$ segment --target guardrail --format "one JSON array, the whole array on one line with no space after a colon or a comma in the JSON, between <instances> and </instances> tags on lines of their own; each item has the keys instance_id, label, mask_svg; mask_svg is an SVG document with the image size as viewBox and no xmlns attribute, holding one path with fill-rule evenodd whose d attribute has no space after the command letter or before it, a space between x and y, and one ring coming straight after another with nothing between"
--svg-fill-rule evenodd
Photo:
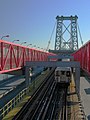
<instances>
[{"instance_id":1,"label":"guardrail","mask_svg":"<svg viewBox=\"0 0 90 120\"><path fill-rule=\"evenodd\" d=\"M38 83L35 83L35 81L33 79L36 77L37 77L37 75L41 74L39 73L35 75L34 78L31 79L33 80L32 82L29 87L24 89L19 93L11 100L5 105L0 109L0 120L6 116L15 106L19 103L24 96L28 94L31 90L32 89L36 86L34 85ZM36 80L37 81L40 81L40 78ZM45 76L43 78L46 76L43 74ZM46 75L47 77L47 74Z\"/></svg>"},{"instance_id":2,"label":"guardrail","mask_svg":"<svg viewBox=\"0 0 90 120\"><path fill-rule=\"evenodd\" d=\"M23 90L16 96L11 100L3 107L0 109L0 118L1 120L4 116L5 118L5 115L17 105L18 102L19 104L20 100L25 96L23 95L26 95L28 89L26 88Z\"/></svg>"}]
</instances>

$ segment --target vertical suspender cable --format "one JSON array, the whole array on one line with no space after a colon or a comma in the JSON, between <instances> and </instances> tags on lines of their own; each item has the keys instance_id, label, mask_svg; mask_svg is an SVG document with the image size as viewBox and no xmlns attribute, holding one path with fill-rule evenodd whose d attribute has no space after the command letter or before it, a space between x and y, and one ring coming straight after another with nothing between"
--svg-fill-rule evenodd
<instances>
[{"instance_id":1,"label":"vertical suspender cable","mask_svg":"<svg viewBox=\"0 0 90 120\"><path fill-rule=\"evenodd\" d=\"M77 23L79 34L81 42L82 46L83 44L83 42L80 30L79 25Z\"/></svg>"},{"instance_id":2,"label":"vertical suspender cable","mask_svg":"<svg viewBox=\"0 0 90 120\"><path fill-rule=\"evenodd\" d=\"M56 21L53 28L50 38L50 41L49 39L48 44L46 50L48 51L49 50L49 46L51 42L52 37L55 29L56 23Z\"/></svg>"}]
</instances>

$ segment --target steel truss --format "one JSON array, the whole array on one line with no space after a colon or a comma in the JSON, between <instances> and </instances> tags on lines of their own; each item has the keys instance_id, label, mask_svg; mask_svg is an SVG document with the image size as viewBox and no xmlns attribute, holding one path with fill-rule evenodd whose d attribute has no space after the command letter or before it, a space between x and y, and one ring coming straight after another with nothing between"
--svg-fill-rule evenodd
<instances>
[{"instance_id":1,"label":"steel truss","mask_svg":"<svg viewBox=\"0 0 90 120\"><path fill-rule=\"evenodd\" d=\"M72 54L74 57L75 61L79 61L80 63L81 68L85 71L90 75L90 39L86 44L82 46L79 50Z\"/></svg>"},{"instance_id":2,"label":"steel truss","mask_svg":"<svg viewBox=\"0 0 90 120\"><path fill-rule=\"evenodd\" d=\"M51 53L50 53L35 49L24 46L17 44L16 44L2 40L0 40L0 73L5 73L20 69L24 66L26 61L46 61L48 60L48 56L51 55L55 55Z\"/></svg>"},{"instance_id":3,"label":"steel truss","mask_svg":"<svg viewBox=\"0 0 90 120\"><path fill-rule=\"evenodd\" d=\"M77 21L78 17L76 16L65 17L61 16L61 17L58 16L56 17L57 21L56 35L55 44L55 50L77 50L78 48L78 41L77 26ZM70 21L70 23L67 27L66 24L63 22L65 21L68 20ZM68 32L69 36L69 39L66 33L67 32ZM66 34L66 38L64 38L65 36L64 35Z\"/></svg>"}]
</instances>

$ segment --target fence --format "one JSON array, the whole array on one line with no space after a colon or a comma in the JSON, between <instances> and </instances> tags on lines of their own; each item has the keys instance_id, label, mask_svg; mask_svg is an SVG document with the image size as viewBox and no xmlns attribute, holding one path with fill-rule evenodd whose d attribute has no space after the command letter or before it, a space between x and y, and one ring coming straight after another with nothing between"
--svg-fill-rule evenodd
<instances>
[{"instance_id":1,"label":"fence","mask_svg":"<svg viewBox=\"0 0 90 120\"><path fill-rule=\"evenodd\" d=\"M25 89L20 92L20 93L7 103L4 107L0 109L0 118L1 120L4 116L5 118L5 115L17 105L17 103L21 102L20 101L24 96L24 94L25 96L27 92L27 88L25 88Z\"/></svg>"}]
</instances>

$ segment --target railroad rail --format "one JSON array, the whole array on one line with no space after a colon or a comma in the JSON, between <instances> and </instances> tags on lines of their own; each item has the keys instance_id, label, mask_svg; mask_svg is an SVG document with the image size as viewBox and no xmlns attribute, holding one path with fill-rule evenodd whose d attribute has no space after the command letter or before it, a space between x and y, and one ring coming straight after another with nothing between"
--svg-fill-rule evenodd
<instances>
[{"instance_id":1,"label":"railroad rail","mask_svg":"<svg viewBox=\"0 0 90 120\"><path fill-rule=\"evenodd\" d=\"M52 69L50 74L49 75L46 79L37 90L29 100L16 115L13 119L14 120L21 120L19 119L26 120L54 120L52 119L56 120L58 119L63 120L67 120L65 119L66 113L66 89L59 86L54 80L54 69Z\"/></svg>"}]
</instances>

